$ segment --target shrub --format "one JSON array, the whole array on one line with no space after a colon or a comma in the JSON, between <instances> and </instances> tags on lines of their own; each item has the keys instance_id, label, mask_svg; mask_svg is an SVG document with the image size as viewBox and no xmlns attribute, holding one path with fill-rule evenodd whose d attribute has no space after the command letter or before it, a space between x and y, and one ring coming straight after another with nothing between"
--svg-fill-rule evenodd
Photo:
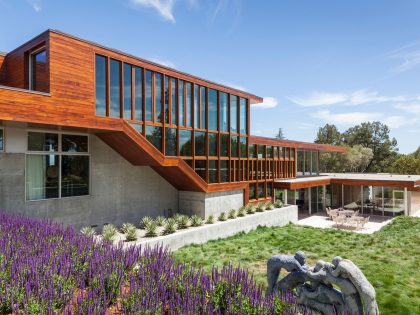
<instances>
[{"instance_id":1,"label":"shrub","mask_svg":"<svg viewBox=\"0 0 420 315\"><path fill-rule=\"evenodd\" d=\"M88 227L84 227L80 230L81 234L85 235L86 236L94 236L96 233L95 229L93 227L87 226Z\"/></svg>"},{"instance_id":2,"label":"shrub","mask_svg":"<svg viewBox=\"0 0 420 315\"><path fill-rule=\"evenodd\" d=\"M240 207L242 208L238 209L238 213L237 214L238 217L244 217L246 214L246 207Z\"/></svg>"},{"instance_id":3,"label":"shrub","mask_svg":"<svg viewBox=\"0 0 420 315\"><path fill-rule=\"evenodd\" d=\"M157 226L156 222L152 221L151 222L147 224L145 228L147 238L148 237L153 237L157 236Z\"/></svg>"},{"instance_id":4,"label":"shrub","mask_svg":"<svg viewBox=\"0 0 420 315\"><path fill-rule=\"evenodd\" d=\"M256 210L254 205L250 203L250 204L247 205L246 210L247 214L254 214Z\"/></svg>"},{"instance_id":5,"label":"shrub","mask_svg":"<svg viewBox=\"0 0 420 315\"><path fill-rule=\"evenodd\" d=\"M190 218L191 224L191 226L196 227L203 225L203 221L202 218L196 215L194 215Z\"/></svg>"},{"instance_id":6,"label":"shrub","mask_svg":"<svg viewBox=\"0 0 420 315\"><path fill-rule=\"evenodd\" d=\"M166 220L165 217L161 216L157 216L159 217L156 217L155 221L157 225L157 226L162 227L160 226L164 226Z\"/></svg>"},{"instance_id":7,"label":"shrub","mask_svg":"<svg viewBox=\"0 0 420 315\"><path fill-rule=\"evenodd\" d=\"M256 208L256 212L263 212L265 210L265 206L264 203L260 202L259 202Z\"/></svg>"},{"instance_id":8,"label":"shrub","mask_svg":"<svg viewBox=\"0 0 420 315\"><path fill-rule=\"evenodd\" d=\"M228 218L231 219L235 219L237 216L236 210L235 209L231 209L228 213Z\"/></svg>"},{"instance_id":9,"label":"shrub","mask_svg":"<svg viewBox=\"0 0 420 315\"><path fill-rule=\"evenodd\" d=\"M268 210L273 210L274 208L274 206L272 202L268 201L265 205L265 209Z\"/></svg>"},{"instance_id":10,"label":"shrub","mask_svg":"<svg viewBox=\"0 0 420 315\"><path fill-rule=\"evenodd\" d=\"M183 215L179 215L176 221L177 221L178 227L180 229L184 229L188 228L190 221L188 217L189 216Z\"/></svg>"},{"instance_id":11,"label":"shrub","mask_svg":"<svg viewBox=\"0 0 420 315\"><path fill-rule=\"evenodd\" d=\"M213 224L215 223L215 219L213 215L212 215L208 216L208 217L206 221L206 224Z\"/></svg>"},{"instance_id":12,"label":"shrub","mask_svg":"<svg viewBox=\"0 0 420 315\"><path fill-rule=\"evenodd\" d=\"M177 228L177 223L175 219L173 218L168 218L165 223L163 233L165 235L172 234L176 232Z\"/></svg>"},{"instance_id":13,"label":"shrub","mask_svg":"<svg viewBox=\"0 0 420 315\"><path fill-rule=\"evenodd\" d=\"M127 234L127 230L128 232L129 230L134 228L135 230L135 226L133 224L129 223L124 223L120 229L123 234Z\"/></svg>"},{"instance_id":14,"label":"shrub","mask_svg":"<svg viewBox=\"0 0 420 315\"><path fill-rule=\"evenodd\" d=\"M284 204L281 200L276 200L274 204L274 207L277 208L281 208L285 205Z\"/></svg>"},{"instance_id":15,"label":"shrub","mask_svg":"<svg viewBox=\"0 0 420 315\"><path fill-rule=\"evenodd\" d=\"M140 229L146 229L147 226L152 222L153 222L153 219L150 217L147 216L142 218L139 224Z\"/></svg>"},{"instance_id":16,"label":"shrub","mask_svg":"<svg viewBox=\"0 0 420 315\"><path fill-rule=\"evenodd\" d=\"M125 233L126 237L126 241L130 242L131 241L136 241L138 239L137 235L137 231L134 225L130 225L130 226L126 228L126 232Z\"/></svg>"},{"instance_id":17,"label":"shrub","mask_svg":"<svg viewBox=\"0 0 420 315\"><path fill-rule=\"evenodd\" d=\"M115 226L111 224L107 224L106 226L105 224L102 230L102 234L103 238L104 239L111 242L114 240L116 235L117 235L118 231Z\"/></svg>"},{"instance_id":18,"label":"shrub","mask_svg":"<svg viewBox=\"0 0 420 315\"><path fill-rule=\"evenodd\" d=\"M221 212L218 217L218 220L221 221L226 221L227 219L226 213L225 212Z\"/></svg>"}]
</instances>

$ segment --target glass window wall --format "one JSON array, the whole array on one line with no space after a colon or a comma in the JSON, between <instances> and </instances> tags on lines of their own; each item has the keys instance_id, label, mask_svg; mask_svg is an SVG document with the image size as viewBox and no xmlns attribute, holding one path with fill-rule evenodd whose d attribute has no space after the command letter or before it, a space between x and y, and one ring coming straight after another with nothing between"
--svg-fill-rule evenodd
<instances>
[{"instance_id":1,"label":"glass window wall","mask_svg":"<svg viewBox=\"0 0 420 315\"><path fill-rule=\"evenodd\" d=\"M238 133L238 97L233 95L231 95L230 98L230 123L231 121L230 128L232 133Z\"/></svg>"},{"instance_id":2,"label":"glass window wall","mask_svg":"<svg viewBox=\"0 0 420 315\"><path fill-rule=\"evenodd\" d=\"M224 132L228 132L229 131L228 126L228 94L226 93L221 92L219 93L220 97L220 131Z\"/></svg>"},{"instance_id":3,"label":"glass window wall","mask_svg":"<svg viewBox=\"0 0 420 315\"><path fill-rule=\"evenodd\" d=\"M195 132L195 155L198 156L204 156L206 155L205 150L205 132Z\"/></svg>"},{"instance_id":4,"label":"glass window wall","mask_svg":"<svg viewBox=\"0 0 420 315\"><path fill-rule=\"evenodd\" d=\"M168 156L176 156L177 154L177 137L176 133L177 129L175 128L165 128L165 154Z\"/></svg>"},{"instance_id":5,"label":"glass window wall","mask_svg":"<svg viewBox=\"0 0 420 315\"><path fill-rule=\"evenodd\" d=\"M146 120L148 121L152 121L152 72L147 70L146 73L145 91L146 95Z\"/></svg>"},{"instance_id":6,"label":"glass window wall","mask_svg":"<svg viewBox=\"0 0 420 315\"><path fill-rule=\"evenodd\" d=\"M113 59L111 59L110 64L110 117L121 118L121 62Z\"/></svg>"},{"instance_id":7,"label":"glass window wall","mask_svg":"<svg viewBox=\"0 0 420 315\"><path fill-rule=\"evenodd\" d=\"M218 161L214 160L209 160L209 183L217 183L218 181L218 166L217 168Z\"/></svg>"},{"instance_id":8,"label":"glass window wall","mask_svg":"<svg viewBox=\"0 0 420 315\"><path fill-rule=\"evenodd\" d=\"M160 151L162 150L162 129L161 127L153 126L146 126L146 139L150 142Z\"/></svg>"},{"instance_id":9,"label":"glass window wall","mask_svg":"<svg viewBox=\"0 0 420 315\"><path fill-rule=\"evenodd\" d=\"M241 98L240 101L240 133L242 134L246 134L247 132L247 100L243 98Z\"/></svg>"},{"instance_id":10,"label":"glass window wall","mask_svg":"<svg viewBox=\"0 0 420 315\"><path fill-rule=\"evenodd\" d=\"M229 138L230 138L228 134L220 134L220 156L224 157L228 157L229 149L228 151L229 145Z\"/></svg>"},{"instance_id":11,"label":"glass window wall","mask_svg":"<svg viewBox=\"0 0 420 315\"><path fill-rule=\"evenodd\" d=\"M217 110L217 94L218 94L217 90L212 89L208 89L209 96L208 99L208 124L208 129L211 130L217 130L217 119L218 115Z\"/></svg>"},{"instance_id":12,"label":"glass window wall","mask_svg":"<svg viewBox=\"0 0 420 315\"><path fill-rule=\"evenodd\" d=\"M195 160L195 170L198 175L205 180L206 180L206 160Z\"/></svg>"},{"instance_id":13,"label":"glass window wall","mask_svg":"<svg viewBox=\"0 0 420 315\"><path fill-rule=\"evenodd\" d=\"M135 120L143 120L143 69L138 67L135 67Z\"/></svg>"},{"instance_id":14,"label":"glass window wall","mask_svg":"<svg viewBox=\"0 0 420 315\"><path fill-rule=\"evenodd\" d=\"M162 86L163 82L162 78L162 74L158 73L155 73L155 111L156 119L155 117L156 122L163 122L162 103Z\"/></svg>"},{"instance_id":15,"label":"glass window wall","mask_svg":"<svg viewBox=\"0 0 420 315\"><path fill-rule=\"evenodd\" d=\"M107 79L106 75L107 71L107 58L103 56L97 55L96 54L95 77L95 85L96 91L95 89L96 99L96 116L106 116L107 97L106 93Z\"/></svg>"},{"instance_id":16,"label":"glass window wall","mask_svg":"<svg viewBox=\"0 0 420 315\"><path fill-rule=\"evenodd\" d=\"M217 134L213 133L208 133L209 154L209 156L216 156L218 155L217 150L218 146L217 139Z\"/></svg>"},{"instance_id":17,"label":"glass window wall","mask_svg":"<svg viewBox=\"0 0 420 315\"><path fill-rule=\"evenodd\" d=\"M179 115L179 119L178 121L180 126L184 126L185 125L184 120L185 102L184 104L184 81L180 80L178 80L178 101Z\"/></svg>"},{"instance_id":18,"label":"glass window wall","mask_svg":"<svg viewBox=\"0 0 420 315\"><path fill-rule=\"evenodd\" d=\"M132 118L131 114L132 112L132 69L130 64L124 64L124 118L127 119L131 120Z\"/></svg>"},{"instance_id":19,"label":"glass window wall","mask_svg":"<svg viewBox=\"0 0 420 315\"><path fill-rule=\"evenodd\" d=\"M179 137L180 155L183 156L192 156L192 131L186 130L180 130L179 133Z\"/></svg>"}]
</instances>

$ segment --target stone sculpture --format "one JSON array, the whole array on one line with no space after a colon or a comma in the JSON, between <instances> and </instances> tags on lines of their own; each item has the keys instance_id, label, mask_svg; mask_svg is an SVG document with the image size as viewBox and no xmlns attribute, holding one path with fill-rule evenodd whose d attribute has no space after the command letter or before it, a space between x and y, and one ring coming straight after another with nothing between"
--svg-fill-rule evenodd
<instances>
[{"instance_id":1,"label":"stone sculpture","mask_svg":"<svg viewBox=\"0 0 420 315\"><path fill-rule=\"evenodd\" d=\"M336 256L331 263L329 263L319 260L314 267L307 266L305 262L305 254L300 251L293 255L286 255L282 254L273 256L267 261L267 279L268 285L267 294L278 293L288 291L292 291L297 297L298 303L326 315L347 314L378 315L379 311L376 301L376 294L374 289L362 272L352 261ZM288 274L278 281L281 269L287 270Z\"/></svg>"}]
</instances>

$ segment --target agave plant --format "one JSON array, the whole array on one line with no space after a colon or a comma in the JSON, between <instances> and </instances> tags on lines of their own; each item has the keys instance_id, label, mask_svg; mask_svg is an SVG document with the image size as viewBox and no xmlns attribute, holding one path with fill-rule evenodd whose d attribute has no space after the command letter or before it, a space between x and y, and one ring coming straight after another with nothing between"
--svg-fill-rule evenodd
<instances>
[{"instance_id":1,"label":"agave plant","mask_svg":"<svg viewBox=\"0 0 420 315\"><path fill-rule=\"evenodd\" d=\"M247 214L254 214L256 210L255 206L254 205L250 203L250 204L247 205L246 210Z\"/></svg>"},{"instance_id":2,"label":"agave plant","mask_svg":"<svg viewBox=\"0 0 420 315\"><path fill-rule=\"evenodd\" d=\"M264 205L266 211L267 210L273 210L274 208L274 206L272 202L269 201Z\"/></svg>"},{"instance_id":3,"label":"agave plant","mask_svg":"<svg viewBox=\"0 0 420 315\"><path fill-rule=\"evenodd\" d=\"M93 227L87 226L88 227L84 227L80 230L81 234L85 235L86 236L94 236L96 233L95 229Z\"/></svg>"},{"instance_id":4,"label":"agave plant","mask_svg":"<svg viewBox=\"0 0 420 315\"><path fill-rule=\"evenodd\" d=\"M260 202L259 202L256 208L256 212L263 212L265 210L265 206L264 203Z\"/></svg>"},{"instance_id":5,"label":"agave plant","mask_svg":"<svg viewBox=\"0 0 420 315\"><path fill-rule=\"evenodd\" d=\"M228 218L231 219L235 219L237 217L237 213L235 209L231 209L228 213Z\"/></svg>"},{"instance_id":6,"label":"agave plant","mask_svg":"<svg viewBox=\"0 0 420 315\"><path fill-rule=\"evenodd\" d=\"M206 221L206 224L213 224L215 223L215 219L213 215L212 215L208 216L208 217Z\"/></svg>"},{"instance_id":7,"label":"agave plant","mask_svg":"<svg viewBox=\"0 0 420 315\"><path fill-rule=\"evenodd\" d=\"M111 242L114 241L115 238L118 232L117 228L113 225L112 224L108 224L103 226L102 233L103 239Z\"/></svg>"},{"instance_id":8,"label":"agave plant","mask_svg":"<svg viewBox=\"0 0 420 315\"><path fill-rule=\"evenodd\" d=\"M281 200L276 200L274 204L274 207L277 208L281 208L285 205L284 204Z\"/></svg>"},{"instance_id":9,"label":"agave plant","mask_svg":"<svg viewBox=\"0 0 420 315\"><path fill-rule=\"evenodd\" d=\"M242 206L244 207L240 207L242 208L238 209L237 216L240 217L244 217L246 214L246 207Z\"/></svg>"},{"instance_id":10,"label":"agave plant","mask_svg":"<svg viewBox=\"0 0 420 315\"><path fill-rule=\"evenodd\" d=\"M128 231L131 229L135 229L135 226L133 224L129 223L123 223L120 229L120 230L123 234L127 234L127 230Z\"/></svg>"},{"instance_id":11,"label":"agave plant","mask_svg":"<svg viewBox=\"0 0 420 315\"><path fill-rule=\"evenodd\" d=\"M175 233L177 229L177 223L175 219L173 218L168 218L164 226L163 234L166 235Z\"/></svg>"},{"instance_id":12,"label":"agave plant","mask_svg":"<svg viewBox=\"0 0 420 315\"><path fill-rule=\"evenodd\" d=\"M226 221L227 219L226 213L225 212L221 212L218 217L218 220L221 221Z\"/></svg>"},{"instance_id":13,"label":"agave plant","mask_svg":"<svg viewBox=\"0 0 420 315\"><path fill-rule=\"evenodd\" d=\"M188 228L190 221L188 216L184 215L180 215L178 218L177 222L179 230L180 229L184 229Z\"/></svg>"},{"instance_id":14,"label":"agave plant","mask_svg":"<svg viewBox=\"0 0 420 315\"><path fill-rule=\"evenodd\" d=\"M144 234L148 237L153 237L157 236L157 230L158 226L157 226L156 222L152 221L148 223L145 228L146 234Z\"/></svg>"},{"instance_id":15,"label":"agave plant","mask_svg":"<svg viewBox=\"0 0 420 315\"><path fill-rule=\"evenodd\" d=\"M140 229L146 229L147 226L152 222L153 222L153 219L150 217L147 216L142 218L139 224Z\"/></svg>"},{"instance_id":16,"label":"agave plant","mask_svg":"<svg viewBox=\"0 0 420 315\"><path fill-rule=\"evenodd\" d=\"M155 218L155 220L156 224L160 227L164 226L166 219L166 218L162 216L159 216Z\"/></svg>"},{"instance_id":17,"label":"agave plant","mask_svg":"<svg viewBox=\"0 0 420 315\"><path fill-rule=\"evenodd\" d=\"M133 224L133 226L128 228L125 233L125 238L127 242L130 242L137 241L137 230L135 226Z\"/></svg>"},{"instance_id":18,"label":"agave plant","mask_svg":"<svg viewBox=\"0 0 420 315\"><path fill-rule=\"evenodd\" d=\"M193 217L192 215L190 219L191 225L191 226L196 227L203 225L203 221L202 218L197 215L193 215Z\"/></svg>"}]
</instances>

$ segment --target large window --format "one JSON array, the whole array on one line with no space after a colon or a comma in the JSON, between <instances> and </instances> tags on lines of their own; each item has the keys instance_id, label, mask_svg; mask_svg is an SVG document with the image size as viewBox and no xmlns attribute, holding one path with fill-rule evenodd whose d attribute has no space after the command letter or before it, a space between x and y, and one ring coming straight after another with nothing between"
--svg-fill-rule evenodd
<instances>
[{"instance_id":1,"label":"large window","mask_svg":"<svg viewBox=\"0 0 420 315\"><path fill-rule=\"evenodd\" d=\"M231 156L234 157L238 157L238 137L234 136L231 136Z\"/></svg>"},{"instance_id":2,"label":"large window","mask_svg":"<svg viewBox=\"0 0 420 315\"><path fill-rule=\"evenodd\" d=\"M175 78L171 78L170 82L171 84L171 102L172 120L171 118L172 124L177 124L177 109L176 90L176 80Z\"/></svg>"},{"instance_id":3,"label":"large window","mask_svg":"<svg viewBox=\"0 0 420 315\"><path fill-rule=\"evenodd\" d=\"M227 160L221 160L220 163L220 181L223 182L228 182L230 181L229 172L229 161Z\"/></svg>"},{"instance_id":4,"label":"large window","mask_svg":"<svg viewBox=\"0 0 420 315\"><path fill-rule=\"evenodd\" d=\"M30 54L29 65L29 89L44 92L48 92L48 81L47 52L45 48L42 48Z\"/></svg>"},{"instance_id":5,"label":"large window","mask_svg":"<svg viewBox=\"0 0 420 315\"><path fill-rule=\"evenodd\" d=\"M178 122L180 126L184 126L185 125L184 120L185 105L184 98L184 81L180 80L178 80L178 102L179 114L179 118Z\"/></svg>"},{"instance_id":6,"label":"large window","mask_svg":"<svg viewBox=\"0 0 420 315\"><path fill-rule=\"evenodd\" d=\"M143 120L143 69L141 68L135 67L135 119L138 120Z\"/></svg>"},{"instance_id":7,"label":"large window","mask_svg":"<svg viewBox=\"0 0 420 315\"><path fill-rule=\"evenodd\" d=\"M192 156L192 132L188 130L180 130L179 133L179 139L180 155L183 156Z\"/></svg>"},{"instance_id":8,"label":"large window","mask_svg":"<svg viewBox=\"0 0 420 315\"><path fill-rule=\"evenodd\" d=\"M220 156L224 157L228 157L229 149L229 142L230 136L227 134L220 134Z\"/></svg>"},{"instance_id":9,"label":"large window","mask_svg":"<svg viewBox=\"0 0 420 315\"><path fill-rule=\"evenodd\" d=\"M198 156L205 156L205 132L195 132L195 155Z\"/></svg>"},{"instance_id":10,"label":"large window","mask_svg":"<svg viewBox=\"0 0 420 315\"><path fill-rule=\"evenodd\" d=\"M242 134L246 134L247 132L247 100L243 98L241 98L240 101L240 133Z\"/></svg>"},{"instance_id":11,"label":"large window","mask_svg":"<svg viewBox=\"0 0 420 315\"><path fill-rule=\"evenodd\" d=\"M160 151L161 151L162 147L162 129L161 127L153 126L146 126L146 139L150 142Z\"/></svg>"},{"instance_id":12,"label":"large window","mask_svg":"<svg viewBox=\"0 0 420 315\"><path fill-rule=\"evenodd\" d=\"M216 156L218 155L217 150L218 145L217 142L217 134L213 133L208 133L208 137L209 151L209 156Z\"/></svg>"},{"instance_id":13,"label":"large window","mask_svg":"<svg viewBox=\"0 0 420 315\"><path fill-rule=\"evenodd\" d=\"M89 177L90 168L88 136L82 135L59 134L51 133L28 132L28 152L26 156L26 200L35 200L66 197L89 195Z\"/></svg>"},{"instance_id":14,"label":"large window","mask_svg":"<svg viewBox=\"0 0 420 315\"><path fill-rule=\"evenodd\" d=\"M110 117L121 118L121 62L116 60L111 59L110 64Z\"/></svg>"},{"instance_id":15,"label":"large window","mask_svg":"<svg viewBox=\"0 0 420 315\"><path fill-rule=\"evenodd\" d=\"M224 132L228 132L229 131L228 126L228 94L220 92L220 131Z\"/></svg>"},{"instance_id":16,"label":"large window","mask_svg":"<svg viewBox=\"0 0 420 315\"><path fill-rule=\"evenodd\" d=\"M201 127L202 129L206 129L206 111L207 101L206 92L206 88L201 86L200 88L201 106Z\"/></svg>"},{"instance_id":17,"label":"large window","mask_svg":"<svg viewBox=\"0 0 420 315\"><path fill-rule=\"evenodd\" d=\"M164 107L165 123L169 123L170 116L169 115L169 104L170 95L169 82L169 78L168 76L164 76Z\"/></svg>"},{"instance_id":18,"label":"large window","mask_svg":"<svg viewBox=\"0 0 420 315\"><path fill-rule=\"evenodd\" d=\"M211 130L217 130L217 116L218 118L217 109L217 91L213 89L209 89L208 91L209 95L208 100L208 129Z\"/></svg>"},{"instance_id":19,"label":"large window","mask_svg":"<svg viewBox=\"0 0 420 315\"><path fill-rule=\"evenodd\" d=\"M0 129L0 151L4 151L4 133L3 129Z\"/></svg>"},{"instance_id":20,"label":"large window","mask_svg":"<svg viewBox=\"0 0 420 315\"><path fill-rule=\"evenodd\" d=\"M195 170L198 175L205 180L206 180L206 160L195 160Z\"/></svg>"},{"instance_id":21,"label":"large window","mask_svg":"<svg viewBox=\"0 0 420 315\"><path fill-rule=\"evenodd\" d=\"M132 119L131 115L132 109L132 74L131 65L129 64L124 64L124 118L127 119Z\"/></svg>"},{"instance_id":22,"label":"large window","mask_svg":"<svg viewBox=\"0 0 420 315\"><path fill-rule=\"evenodd\" d=\"M165 131L165 155L170 156L176 156L177 154L177 144L176 129L174 128L166 128Z\"/></svg>"},{"instance_id":23,"label":"large window","mask_svg":"<svg viewBox=\"0 0 420 315\"><path fill-rule=\"evenodd\" d=\"M246 158L247 156L247 141L246 137L240 137L239 150L240 148L240 157L242 158Z\"/></svg>"},{"instance_id":24,"label":"large window","mask_svg":"<svg viewBox=\"0 0 420 315\"><path fill-rule=\"evenodd\" d=\"M155 73L155 121L158 122L163 122L162 103L162 86L163 82L162 78L162 74L158 73Z\"/></svg>"},{"instance_id":25,"label":"large window","mask_svg":"<svg viewBox=\"0 0 420 315\"><path fill-rule=\"evenodd\" d=\"M192 84L188 82L185 83L186 87L186 126L188 127L192 127Z\"/></svg>"},{"instance_id":26,"label":"large window","mask_svg":"<svg viewBox=\"0 0 420 315\"><path fill-rule=\"evenodd\" d=\"M152 72L147 70L146 73L145 91L146 97L146 120L148 121L152 121Z\"/></svg>"},{"instance_id":27,"label":"large window","mask_svg":"<svg viewBox=\"0 0 420 315\"><path fill-rule=\"evenodd\" d=\"M217 168L218 161L214 160L210 160L209 163L209 183L217 183L218 181L218 166Z\"/></svg>"},{"instance_id":28,"label":"large window","mask_svg":"<svg viewBox=\"0 0 420 315\"><path fill-rule=\"evenodd\" d=\"M233 133L238 133L238 97L236 96L231 95L230 100L230 116L231 126L230 126L232 134Z\"/></svg>"},{"instance_id":29,"label":"large window","mask_svg":"<svg viewBox=\"0 0 420 315\"><path fill-rule=\"evenodd\" d=\"M199 122L200 116L199 97L199 87L198 85L194 85L194 126L195 128L199 128L199 126L200 120Z\"/></svg>"},{"instance_id":30,"label":"large window","mask_svg":"<svg viewBox=\"0 0 420 315\"><path fill-rule=\"evenodd\" d=\"M107 102L106 100L107 96L106 92L107 80L106 76L107 70L107 60L105 56L96 55L95 75L95 79L96 105L96 116L106 116L106 110Z\"/></svg>"}]
</instances>

